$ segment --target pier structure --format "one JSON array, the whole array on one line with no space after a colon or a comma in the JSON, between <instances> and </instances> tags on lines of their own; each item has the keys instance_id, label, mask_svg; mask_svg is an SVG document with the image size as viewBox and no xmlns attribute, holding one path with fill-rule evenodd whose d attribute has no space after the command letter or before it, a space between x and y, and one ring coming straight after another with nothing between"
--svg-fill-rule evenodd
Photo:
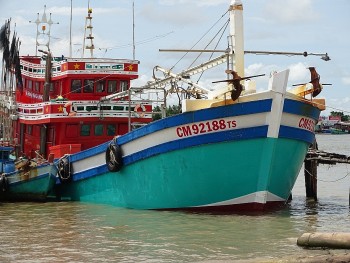
<instances>
[{"instance_id":1,"label":"pier structure","mask_svg":"<svg viewBox=\"0 0 350 263\"><path fill-rule=\"evenodd\" d=\"M339 163L345 163L350 164L350 156L318 150L317 144L316 142L310 146L304 161L304 174L305 178L306 196L308 198L312 198L317 202L317 168L319 164L335 165ZM350 204L350 192L349 194L349 206Z\"/></svg>"}]
</instances>

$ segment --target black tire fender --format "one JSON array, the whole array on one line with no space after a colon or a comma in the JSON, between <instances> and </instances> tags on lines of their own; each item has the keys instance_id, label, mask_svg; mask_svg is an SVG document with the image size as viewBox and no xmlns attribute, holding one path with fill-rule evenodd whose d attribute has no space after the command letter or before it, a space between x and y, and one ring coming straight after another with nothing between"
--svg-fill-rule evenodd
<instances>
[{"instance_id":1,"label":"black tire fender","mask_svg":"<svg viewBox=\"0 0 350 263\"><path fill-rule=\"evenodd\" d=\"M8 182L8 178L3 174L1 175L0 176L0 192L6 192L8 189L9 184Z\"/></svg>"},{"instance_id":2,"label":"black tire fender","mask_svg":"<svg viewBox=\"0 0 350 263\"><path fill-rule=\"evenodd\" d=\"M58 162L57 169L58 167L58 175L61 183L66 183L71 181L72 179L72 175L73 171L72 170L72 166L68 158L68 156L63 156Z\"/></svg>"},{"instance_id":3,"label":"black tire fender","mask_svg":"<svg viewBox=\"0 0 350 263\"><path fill-rule=\"evenodd\" d=\"M111 142L113 143L110 143L106 151L106 163L107 167L110 172L116 172L120 171L123 165L122 153L121 148L115 141L115 143Z\"/></svg>"}]
</instances>

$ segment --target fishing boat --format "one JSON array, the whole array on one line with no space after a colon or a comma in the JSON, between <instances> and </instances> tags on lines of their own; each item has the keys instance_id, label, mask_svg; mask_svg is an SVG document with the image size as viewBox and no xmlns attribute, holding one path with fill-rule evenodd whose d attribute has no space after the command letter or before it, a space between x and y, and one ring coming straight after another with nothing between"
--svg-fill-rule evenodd
<instances>
[{"instance_id":1,"label":"fishing boat","mask_svg":"<svg viewBox=\"0 0 350 263\"><path fill-rule=\"evenodd\" d=\"M0 30L0 49L3 54L0 93L0 117L1 121L0 132L0 154L1 158L0 183L0 200L13 201L21 200L26 201L45 201L49 192L52 191L57 179L57 170L56 166L53 162L53 156L50 158L44 158L33 146L39 143L35 138L43 134L36 134L40 126L34 127L36 117L32 113L37 112L38 108L32 98L33 93L23 90L23 80L28 86L33 80L34 75L22 77L19 53L19 41L14 32L10 42L10 27L11 21L7 20ZM41 122L42 127L45 122ZM22 110L22 114L18 113Z\"/></svg>"},{"instance_id":2,"label":"fishing boat","mask_svg":"<svg viewBox=\"0 0 350 263\"><path fill-rule=\"evenodd\" d=\"M58 199L99 203L134 209L217 211L260 211L285 204L289 197L309 147L314 141L314 131L320 112L324 107L324 100L314 98L323 90L317 72L311 68L311 81L287 91L289 69L272 73L266 90L257 92L252 79L259 76L244 76L243 19L243 7L241 1L235 0L229 7L230 21L230 47L225 54L209 61L176 74L161 67L154 68L164 73L165 79L156 78L142 87L132 87L130 82L138 77L138 60L93 58L92 9L88 9L85 38L89 43L90 58L52 57L49 51L45 51L45 64L39 57L21 57L21 63L24 82L23 92L17 91L18 108L16 114L23 124L17 131L23 137L31 136L33 143L22 139L24 151L39 150L41 154L52 154L56 161L59 179L56 185L54 194ZM168 94L172 91L164 89L167 83L173 83L180 80L189 83L190 88L186 90L187 97L182 100L182 112L171 117L165 115L166 95L161 107L162 119L154 120L152 108L156 100L146 96L152 92ZM215 90L201 87L188 78L222 63L227 63L226 80L217 80L227 85ZM21 96L27 96L28 100L24 101ZM44 89L44 96L39 92Z\"/></svg>"},{"instance_id":3,"label":"fishing boat","mask_svg":"<svg viewBox=\"0 0 350 263\"><path fill-rule=\"evenodd\" d=\"M0 164L1 168L0 173L0 200L4 201L46 201L49 193L53 188L56 182L57 176L57 170L56 165L52 162L50 163L42 159L32 159L22 158L16 159L12 154L15 148L8 145L10 144L2 142L0 146Z\"/></svg>"}]
</instances>

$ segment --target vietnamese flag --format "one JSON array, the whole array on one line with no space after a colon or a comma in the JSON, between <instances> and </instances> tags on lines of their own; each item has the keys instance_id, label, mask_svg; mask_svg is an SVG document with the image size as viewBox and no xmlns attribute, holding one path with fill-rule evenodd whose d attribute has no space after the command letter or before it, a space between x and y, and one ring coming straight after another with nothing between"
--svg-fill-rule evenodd
<instances>
[{"instance_id":1,"label":"vietnamese flag","mask_svg":"<svg viewBox=\"0 0 350 263\"><path fill-rule=\"evenodd\" d=\"M124 63L124 71L126 71L137 72L138 70L138 64L134 64Z\"/></svg>"},{"instance_id":2,"label":"vietnamese flag","mask_svg":"<svg viewBox=\"0 0 350 263\"><path fill-rule=\"evenodd\" d=\"M83 62L68 62L68 70L85 70L85 63Z\"/></svg>"}]
</instances>

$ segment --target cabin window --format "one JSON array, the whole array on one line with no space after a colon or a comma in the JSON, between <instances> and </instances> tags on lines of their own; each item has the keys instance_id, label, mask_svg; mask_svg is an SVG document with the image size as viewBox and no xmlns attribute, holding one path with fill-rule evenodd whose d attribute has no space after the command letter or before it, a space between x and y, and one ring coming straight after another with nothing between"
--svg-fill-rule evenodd
<instances>
[{"instance_id":1,"label":"cabin window","mask_svg":"<svg viewBox=\"0 0 350 263\"><path fill-rule=\"evenodd\" d=\"M92 80L84 80L84 85L83 89L84 93L92 93L94 89L94 81Z\"/></svg>"},{"instance_id":2,"label":"cabin window","mask_svg":"<svg viewBox=\"0 0 350 263\"><path fill-rule=\"evenodd\" d=\"M96 126L95 124L94 134L97 136L99 136L103 135L103 124L97 124Z\"/></svg>"},{"instance_id":3,"label":"cabin window","mask_svg":"<svg viewBox=\"0 0 350 263\"><path fill-rule=\"evenodd\" d=\"M108 93L115 93L117 90L117 81L115 80L109 80L108 83Z\"/></svg>"},{"instance_id":4,"label":"cabin window","mask_svg":"<svg viewBox=\"0 0 350 263\"><path fill-rule=\"evenodd\" d=\"M122 80L124 81L120 81L120 87L121 91L127 91L128 89L128 81Z\"/></svg>"},{"instance_id":5,"label":"cabin window","mask_svg":"<svg viewBox=\"0 0 350 263\"><path fill-rule=\"evenodd\" d=\"M125 107L125 110L128 111L129 111L130 108L130 111L134 111L135 107L132 107L128 108L130 107Z\"/></svg>"},{"instance_id":6,"label":"cabin window","mask_svg":"<svg viewBox=\"0 0 350 263\"><path fill-rule=\"evenodd\" d=\"M86 106L86 111L91 112L89 111L94 111L98 110L98 107L96 106Z\"/></svg>"},{"instance_id":7,"label":"cabin window","mask_svg":"<svg viewBox=\"0 0 350 263\"><path fill-rule=\"evenodd\" d=\"M107 127L107 135L112 136L116 134L116 125L112 124L108 124Z\"/></svg>"},{"instance_id":8,"label":"cabin window","mask_svg":"<svg viewBox=\"0 0 350 263\"><path fill-rule=\"evenodd\" d=\"M78 137L78 124L67 124L66 127L66 137L69 138L74 138Z\"/></svg>"},{"instance_id":9,"label":"cabin window","mask_svg":"<svg viewBox=\"0 0 350 263\"><path fill-rule=\"evenodd\" d=\"M39 82L35 82L35 86L34 90L37 92L40 92L40 83Z\"/></svg>"},{"instance_id":10,"label":"cabin window","mask_svg":"<svg viewBox=\"0 0 350 263\"><path fill-rule=\"evenodd\" d=\"M103 110L111 110L111 106L101 106L100 109Z\"/></svg>"},{"instance_id":11,"label":"cabin window","mask_svg":"<svg viewBox=\"0 0 350 263\"><path fill-rule=\"evenodd\" d=\"M103 80L99 80L98 82L97 80L96 91L98 93L100 93L105 91L105 81Z\"/></svg>"},{"instance_id":12,"label":"cabin window","mask_svg":"<svg viewBox=\"0 0 350 263\"><path fill-rule=\"evenodd\" d=\"M75 79L76 80L72 80L71 85L71 92L74 93L79 93L81 92L82 82L81 80Z\"/></svg>"},{"instance_id":13,"label":"cabin window","mask_svg":"<svg viewBox=\"0 0 350 263\"><path fill-rule=\"evenodd\" d=\"M33 90L32 89L32 80L28 80L27 83L27 89Z\"/></svg>"},{"instance_id":14,"label":"cabin window","mask_svg":"<svg viewBox=\"0 0 350 263\"><path fill-rule=\"evenodd\" d=\"M83 106L77 106L76 105L77 111L85 111L85 107Z\"/></svg>"},{"instance_id":15,"label":"cabin window","mask_svg":"<svg viewBox=\"0 0 350 263\"><path fill-rule=\"evenodd\" d=\"M113 110L118 111L124 111L124 106L113 106Z\"/></svg>"},{"instance_id":16,"label":"cabin window","mask_svg":"<svg viewBox=\"0 0 350 263\"><path fill-rule=\"evenodd\" d=\"M1 160L4 160L5 161L9 159L9 151L2 151L1 154Z\"/></svg>"},{"instance_id":17,"label":"cabin window","mask_svg":"<svg viewBox=\"0 0 350 263\"><path fill-rule=\"evenodd\" d=\"M90 125L86 124L84 124L81 126L81 130L80 135L83 136L90 136Z\"/></svg>"}]
</instances>

